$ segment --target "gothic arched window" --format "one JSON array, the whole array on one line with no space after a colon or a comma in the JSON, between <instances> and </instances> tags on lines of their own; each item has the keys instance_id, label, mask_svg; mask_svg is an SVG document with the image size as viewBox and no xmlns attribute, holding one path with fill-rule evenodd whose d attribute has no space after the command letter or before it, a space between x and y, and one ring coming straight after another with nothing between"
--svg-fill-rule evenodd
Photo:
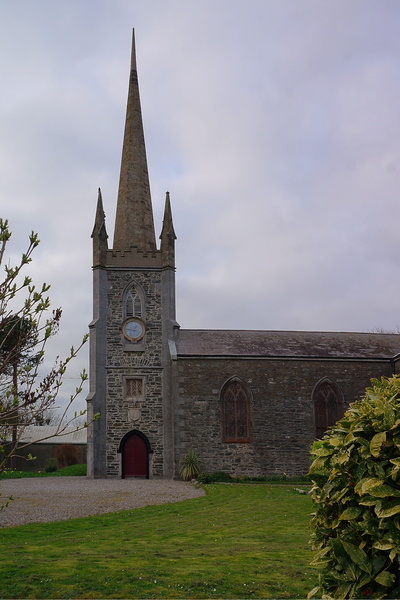
<instances>
[{"instance_id":1,"label":"gothic arched window","mask_svg":"<svg viewBox=\"0 0 400 600\"><path fill-rule=\"evenodd\" d=\"M329 380L325 379L318 383L313 392L314 419L315 429L315 437L320 440L325 434L329 427L333 426L343 415L344 411L342 394L338 387Z\"/></svg>"},{"instance_id":2,"label":"gothic arched window","mask_svg":"<svg viewBox=\"0 0 400 600\"><path fill-rule=\"evenodd\" d=\"M135 286L131 286L125 294L124 299L124 318L135 317L144 318L144 314L143 299L142 295L139 289Z\"/></svg>"},{"instance_id":3,"label":"gothic arched window","mask_svg":"<svg viewBox=\"0 0 400 600\"><path fill-rule=\"evenodd\" d=\"M249 388L244 382L237 378L231 378L224 386L221 393L222 401L222 420L223 442L236 442L243 443L251 441L251 394Z\"/></svg>"}]
</instances>

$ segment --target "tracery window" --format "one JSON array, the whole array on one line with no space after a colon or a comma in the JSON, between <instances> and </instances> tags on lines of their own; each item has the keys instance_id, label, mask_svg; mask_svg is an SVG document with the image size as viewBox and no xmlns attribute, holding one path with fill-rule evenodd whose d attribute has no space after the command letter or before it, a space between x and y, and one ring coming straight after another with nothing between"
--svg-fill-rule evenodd
<instances>
[{"instance_id":1,"label":"tracery window","mask_svg":"<svg viewBox=\"0 0 400 600\"><path fill-rule=\"evenodd\" d=\"M132 400L138 399L142 399L144 395L144 383L143 378L126 378L125 383L125 398Z\"/></svg>"},{"instance_id":2,"label":"tracery window","mask_svg":"<svg viewBox=\"0 0 400 600\"><path fill-rule=\"evenodd\" d=\"M321 439L325 434L329 427L333 426L344 414L343 398L339 388L330 381L325 379L320 382L316 387L313 394L314 413L315 435L317 439Z\"/></svg>"},{"instance_id":3,"label":"tracery window","mask_svg":"<svg viewBox=\"0 0 400 600\"><path fill-rule=\"evenodd\" d=\"M125 296L124 315L125 318L134 317L144 318L143 311L143 301L142 296L139 290L134 286L130 287Z\"/></svg>"},{"instance_id":4,"label":"tracery window","mask_svg":"<svg viewBox=\"0 0 400 600\"><path fill-rule=\"evenodd\" d=\"M225 384L221 394L222 398L222 419L223 441L228 443L233 442L245 443L251 441L251 394L249 388L244 382L237 378L233 378Z\"/></svg>"}]
</instances>

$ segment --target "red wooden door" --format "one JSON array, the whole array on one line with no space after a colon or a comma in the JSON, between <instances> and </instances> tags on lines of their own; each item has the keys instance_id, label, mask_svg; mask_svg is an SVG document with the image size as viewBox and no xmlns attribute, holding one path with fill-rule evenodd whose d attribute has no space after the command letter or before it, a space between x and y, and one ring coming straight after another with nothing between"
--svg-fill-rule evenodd
<instances>
[{"instance_id":1,"label":"red wooden door","mask_svg":"<svg viewBox=\"0 0 400 600\"><path fill-rule=\"evenodd\" d=\"M143 438L139 435L133 434L125 441L123 448L123 477L148 477L148 456L146 444Z\"/></svg>"}]
</instances>

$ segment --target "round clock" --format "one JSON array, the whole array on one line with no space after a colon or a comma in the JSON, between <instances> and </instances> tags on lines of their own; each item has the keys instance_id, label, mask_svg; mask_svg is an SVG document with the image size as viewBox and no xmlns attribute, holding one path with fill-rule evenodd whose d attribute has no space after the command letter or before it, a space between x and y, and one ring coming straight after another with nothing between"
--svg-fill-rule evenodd
<instances>
[{"instance_id":1,"label":"round clock","mask_svg":"<svg viewBox=\"0 0 400 600\"><path fill-rule=\"evenodd\" d=\"M144 337L145 331L145 326L144 322L140 319L136 318L129 318L123 323L122 328L123 335L130 341L138 341Z\"/></svg>"}]
</instances>

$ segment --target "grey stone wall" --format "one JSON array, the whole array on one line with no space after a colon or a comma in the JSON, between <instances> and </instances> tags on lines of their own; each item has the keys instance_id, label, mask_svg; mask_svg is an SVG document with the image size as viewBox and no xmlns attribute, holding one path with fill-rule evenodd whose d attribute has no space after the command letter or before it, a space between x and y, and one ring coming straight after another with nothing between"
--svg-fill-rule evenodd
<instances>
[{"instance_id":1,"label":"grey stone wall","mask_svg":"<svg viewBox=\"0 0 400 600\"><path fill-rule=\"evenodd\" d=\"M180 459L191 447L199 456L202 470L206 472L222 471L241 476L281 475L285 473L289 476L306 474L309 466L309 448L314 438L312 393L318 381L327 377L337 384L343 393L346 406L362 396L372 377L391 376L391 363L364 361L242 359L186 359L180 358L178 362L178 382L179 396L176 401L175 420L176 469ZM225 382L233 376L241 377L248 385L252 393L252 410L253 432L251 443L222 443L220 391Z\"/></svg>"},{"instance_id":2,"label":"grey stone wall","mask_svg":"<svg viewBox=\"0 0 400 600\"><path fill-rule=\"evenodd\" d=\"M109 279L107 329L107 476L120 476L120 456L117 451L122 438L125 434L134 429L139 430L147 436L153 451L150 476L162 476L163 470L162 357L162 328L161 275L160 271L109 270ZM146 331L145 338L138 351L132 350L126 343L122 334L121 326L123 321L123 295L125 288L133 282L140 285L145 295L145 313ZM144 398L133 401L124 397L124 380L128 377L141 377L144 381ZM137 409L133 413L132 408Z\"/></svg>"}]
</instances>

